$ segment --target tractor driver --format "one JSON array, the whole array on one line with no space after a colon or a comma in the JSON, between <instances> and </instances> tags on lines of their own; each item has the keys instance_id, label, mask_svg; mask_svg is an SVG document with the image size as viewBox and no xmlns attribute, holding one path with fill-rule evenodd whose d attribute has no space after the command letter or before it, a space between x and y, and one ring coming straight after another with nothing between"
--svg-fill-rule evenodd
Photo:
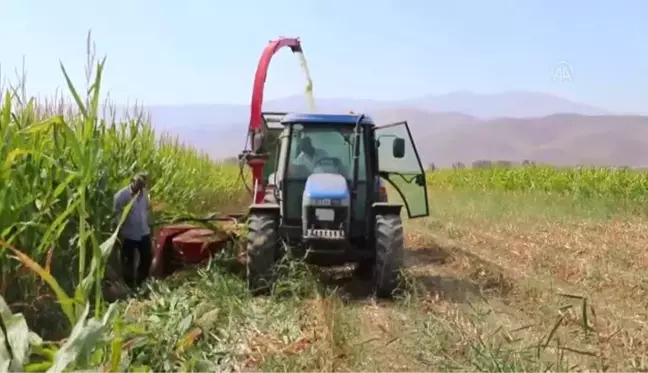
<instances>
[{"instance_id":1,"label":"tractor driver","mask_svg":"<svg viewBox=\"0 0 648 373\"><path fill-rule=\"evenodd\" d=\"M315 148L312 144L311 138L305 135L300 141L300 146L301 150L300 154L296 158L294 164L296 165L305 166L308 170L310 174L312 172L320 159L329 157L328 153L324 150Z\"/></svg>"}]
</instances>

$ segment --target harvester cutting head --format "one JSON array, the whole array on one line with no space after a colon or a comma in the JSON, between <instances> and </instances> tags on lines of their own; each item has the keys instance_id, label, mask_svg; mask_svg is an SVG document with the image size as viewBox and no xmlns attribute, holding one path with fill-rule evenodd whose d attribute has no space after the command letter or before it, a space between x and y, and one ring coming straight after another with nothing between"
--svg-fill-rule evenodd
<instances>
[{"instance_id":1,"label":"harvester cutting head","mask_svg":"<svg viewBox=\"0 0 648 373\"><path fill-rule=\"evenodd\" d=\"M360 272L369 275L374 281L377 293L387 295L394 289L403 254L403 237L400 215L401 203L389 203L381 178L392 184L404 200L410 217L428 216L425 177L406 122L378 127L369 116L352 114L300 114L268 113L263 116L267 140L259 147L267 151L269 162L265 165L264 180L260 185L265 185L263 202L252 204L250 211L248 246L248 280L252 290L267 290L273 279L273 266L283 254L281 240L297 253L305 254L308 261L321 265L333 265L356 262Z\"/></svg>"}]
</instances>

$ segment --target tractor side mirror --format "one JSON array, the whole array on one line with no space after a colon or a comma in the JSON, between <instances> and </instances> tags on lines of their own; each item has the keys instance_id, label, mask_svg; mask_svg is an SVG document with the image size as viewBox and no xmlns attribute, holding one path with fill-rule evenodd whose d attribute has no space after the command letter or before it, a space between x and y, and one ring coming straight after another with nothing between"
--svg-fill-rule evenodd
<instances>
[{"instance_id":1,"label":"tractor side mirror","mask_svg":"<svg viewBox=\"0 0 648 373\"><path fill-rule=\"evenodd\" d=\"M397 137L393 140L393 146L392 151L394 159L395 158L403 158L405 153L405 141L403 138Z\"/></svg>"}]
</instances>

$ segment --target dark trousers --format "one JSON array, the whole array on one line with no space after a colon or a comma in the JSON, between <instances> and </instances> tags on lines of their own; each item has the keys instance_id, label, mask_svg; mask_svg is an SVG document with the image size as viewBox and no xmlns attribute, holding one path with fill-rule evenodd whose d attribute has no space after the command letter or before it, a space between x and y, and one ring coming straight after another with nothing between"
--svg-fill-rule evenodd
<instances>
[{"instance_id":1,"label":"dark trousers","mask_svg":"<svg viewBox=\"0 0 648 373\"><path fill-rule=\"evenodd\" d=\"M121 252L121 258L124 278L127 283L132 286L138 286L148 277L152 261L152 252L150 235L146 235L139 240L124 239L122 243ZM139 252L139 264L135 272L135 276L133 276L133 272L135 257L135 251Z\"/></svg>"}]
</instances>

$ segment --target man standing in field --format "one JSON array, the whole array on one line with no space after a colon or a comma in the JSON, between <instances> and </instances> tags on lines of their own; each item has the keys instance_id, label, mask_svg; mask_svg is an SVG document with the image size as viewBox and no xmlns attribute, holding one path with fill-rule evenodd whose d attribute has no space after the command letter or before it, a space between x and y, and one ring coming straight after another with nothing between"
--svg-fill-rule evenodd
<instances>
[{"instance_id":1,"label":"man standing in field","mask_svg":"<svg viewBox=\"0 0 648 373\"><path fill-rule=\"evenodd\" d=\"M114 209L117 221L119 222L123 212L130 201L134 198L132 206L119 232L119 236L121 243L121 261L124 274L128 273L124 280L130 279L129 283L136 286L138 286L148 277L151 265L152 257L148 207L149 205L148 192L146 188L147 180L147 175L144 173L139 173L133 177L132 182L127 186L117 192L114 197ZM133 284L132 277L136 250L139 254L139 264L136 270L136 277Z\"/></svg>"}]
</instances>

